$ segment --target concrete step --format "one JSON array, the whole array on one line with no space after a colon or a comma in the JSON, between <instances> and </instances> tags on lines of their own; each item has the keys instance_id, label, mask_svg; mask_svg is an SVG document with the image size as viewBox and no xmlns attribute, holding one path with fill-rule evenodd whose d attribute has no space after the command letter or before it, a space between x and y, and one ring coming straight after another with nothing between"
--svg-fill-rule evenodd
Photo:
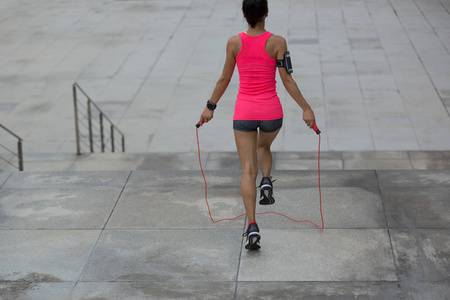
<instances>
[{"instance_id":1,"label":"concrete step","mask_svg":"<svg viewBox=\"0 0 450 300\"><path fill-rule=\"evenodd\" d=\"M77 155L73 153L26 153L24 157L25 171L61 171L76 170L80 171L133 170L199 170L198 156L197 152L169 153L97 153ZM322 152L320 156L320 165L322 170L411 170L415 169L420 170L428 169L433 170L450 169L450 151L375 151L371 152ZM318 152L273 152L273 170L318 170ZM202 164L205 170L240 170L239 158L236 152L201 152ZM6 165L0 168L11 171L12 167Z\"/></svg>"},{"instance_id":2,"label":"concrete step","mask_svg":"<svg viewBox=\"0 0 450 300\"><path fill-rule=\"evenodd\" d=\"M170 295L175 299L195 299L207 294L209 298L227 299L264 298L269 294L274 299L294 299L296 294L308 298L350 299L355 296L371 299L444 299L449 294L450 244L450 170L384 170L326 170L321 173L322 198L325 227L323 232L309 223L296 223L278 215L266 214L257 217L262 236L260 252L244 250L242 233L246 222L244 218L214 224L210 219L206 204L203 178L198 171L136 171L1 172L0 177L0 254L3 262L0 271L0 299L82 299L100 297L108 299L163 299ZM321 225L317 171L273 171L276 202L273 206L257 206L257 212L275 211L299 220L307 219ZM209 170L205 172L208 185L208 200L214 220L233 217L244 212L239 189L240 170Z\"/></svg>"}]
</instances>

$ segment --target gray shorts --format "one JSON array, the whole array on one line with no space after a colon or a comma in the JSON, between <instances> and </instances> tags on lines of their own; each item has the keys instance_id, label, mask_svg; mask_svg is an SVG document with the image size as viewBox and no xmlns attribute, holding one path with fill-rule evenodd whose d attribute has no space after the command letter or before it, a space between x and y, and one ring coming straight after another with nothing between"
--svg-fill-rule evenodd
<instances>
[{"instance_id":1,"label":"gray shorts","mask_svg":"<svg viewBox=\"0 0 450 300\"><path fill-rule=\"evenodd\" d=\"M261 131L268 133L276 131L282 127L283 118L279 118L281 119L269 120L234 120L233 123L233 129L235 130L247 132L251 132L256 131L258 127L259 127Z\"/></svg>"}]
</instances>

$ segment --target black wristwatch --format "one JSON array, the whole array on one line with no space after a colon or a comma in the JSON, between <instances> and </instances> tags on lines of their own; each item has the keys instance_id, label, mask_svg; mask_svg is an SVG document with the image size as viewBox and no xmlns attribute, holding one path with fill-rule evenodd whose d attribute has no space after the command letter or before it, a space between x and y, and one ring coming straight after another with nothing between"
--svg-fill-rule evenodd
<instances>
[{"instance_id":1,"label":"black wristwatch","mask_svg":"<svg viewBox=\"0 0 450 300\"><path fill-rule=\"evenodd\" d=\"M207 108L212 111L216 109L217 105L213 103L208 100L207 103Z\"/></svg>"}]
</instances>

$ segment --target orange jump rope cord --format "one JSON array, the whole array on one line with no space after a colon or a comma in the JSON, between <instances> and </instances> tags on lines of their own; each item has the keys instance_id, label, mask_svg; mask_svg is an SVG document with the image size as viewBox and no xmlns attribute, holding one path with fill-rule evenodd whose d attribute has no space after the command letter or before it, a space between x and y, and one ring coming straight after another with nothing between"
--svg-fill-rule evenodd
<instances>
[{"instance_id":1,"label":"orange jump rope cord","mask_svg":"<svg viewBox=\"0 0 450 300\"><path fill-rule=\"evenodd\" d=\"M270 214L274 214L282 216L294 222L299 222L297 223L305 222L309 223L319 228L321 232L324 230L324 221L322 207L321 185L320 184L320 151L321 137L319 133L318 159L318 182L319 192L320 212L322 227L308 220L296 220L285 215L280 213L271 211L259 213L256 213L256 215ZM204 173L201 161L200 149L198 132L198 128L196 128L197 143L198 149L198 155L199 163L202 175L204 180L205 186L205 197L206 203L208 210L209 215L211 220L214 224L223 221L230 221L235 220L241 217L246 215L245 213L237 216L233 218L228 218L220 219L216 221L213 219L207 197L207 182Z\"/></svg>"}]
</instances>

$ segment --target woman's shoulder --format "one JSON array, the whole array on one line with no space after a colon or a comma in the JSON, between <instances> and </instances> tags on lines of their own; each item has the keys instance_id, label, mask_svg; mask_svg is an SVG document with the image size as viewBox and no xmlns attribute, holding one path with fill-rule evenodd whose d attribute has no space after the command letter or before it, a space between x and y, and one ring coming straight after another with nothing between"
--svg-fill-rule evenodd
<instances>
[{"instance_id":1,"label":"woman's shoulder","mask_svg":"<svg viewBox=\"0 0 450 300\"><path fill-rule=\"evenodd\" d=\"M286 41L285 38L279 35L272 34L267 41L266 46L266 50L270 56L274 58L278 58L280 52L284 53L286 51L287 47Z\"/></svg>"},{"instance_id":2,"label":"woman's shoulder","mask_svg":"<svg viewBox=\"0 0 450 300\"><path fill-rule=\"evenodd\" d=\"M228 39L228 43L233 43L231 44L235 43L239 44L241 41L241 39L239 35L234 35L232 36Z\"/></svg>"},{"instance_id":3,"label":"woman's shoulder","mask_svg":"<svg viewBox=\"0 0 450 300\"><path fill-rule=\"evenodd\" d=\"M286 43L286 42L285 38L279 35L274 34L273 33L270 37L269 41L276 44L282 44Z\"/></svg>"},{"instance_id":4,"label":"woman's shoulder","mask_svg":"<svg viewBox=\"0 0 450 300\"><path fill-rule=\"evenodd\" d=\"M227 47L236 48L240 48L242 42L240 37L238 36L240 35L234 35L229 38L227 43Z\"/></svg>"},{"instance_id":5,"label":"woman's shoulder","mask_svg":"<svg viewBox=\"0 0 450 300\"><path fill-rule=\"evenodd\" d=\"M233 54L235 58L238 54L240 50L242 42L239 36L240 35L232 35L228 40L227 45L227 49L233 53Z\"/></svg>"}]
</instances>

